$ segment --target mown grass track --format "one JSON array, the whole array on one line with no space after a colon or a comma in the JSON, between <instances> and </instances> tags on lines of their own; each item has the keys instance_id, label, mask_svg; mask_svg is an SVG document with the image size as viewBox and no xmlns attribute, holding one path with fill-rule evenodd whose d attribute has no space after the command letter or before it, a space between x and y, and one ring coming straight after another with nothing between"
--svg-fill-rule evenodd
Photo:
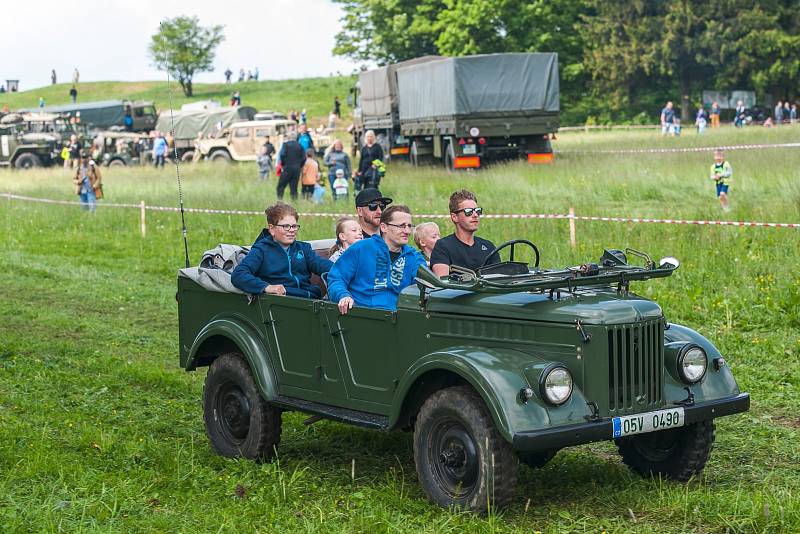
<instances>
[{"instance_id":1,"label":"mown grass track","mask_svg":"<svg viewBox=\"0 0 800 534\"><path fill-rule=\"evenodd\" d=\"M286 414L278 461L261 465L215 457L206 441L200 410L204 370L187 374L178 367L175 272L183 263L178 214L148 212L147 239L140 238L138 210L100 208L93 217L72 206L53 206L1 200L0 226L6 249L0 260L0 487L0 528L5 532L76 531L563 532L792 532L800 530L800 420L796 414L800 399L800 230L578 222L578 249L569 248L566 221L484 220L481 234L498 242L514 237L529 237L541 247L544 266L561 266L598 259L603 247L631 246L658 256L672 254L683 262L675 277L634 285L634 290L660 302L669 320L692 326L717 343L754 405L749 413L719 420L714 451L702 477L686 486L664 481L639 479L623 466L611 443L594 444L563 451L544 470L521 469L517 499L504 513L484 518L441 510L427 503L416 481L409 435L371 432L324 421L306 428L302 415ZM447 195L458 186L474 189L488 213L564 213L571 205L579 214L800 222L800 149L729 152L735 173L731 213L720 212L707 175L711 154L607 155L566 153L552 166L509 165L454 176L437 169L391 164L383 191L418 212L445 212ZM186 206L259 210L274 199L274 183L257 184L254 166L210 166L182 167ZM560 135L555 148L683 146L764 142L764 130L722 130L701 138L662 139L656 132L572 134ZM106 171L106 201L176 205L175 170L129 169ZM250 243L264 223L261 217L188 214L191 259L220 242ZM26 173L0 172L0 191L73 201L70 177L60 168ZM330 236L332 220L304 217L302 237L309 239ZM769 143L796 140L797 127L769 131ZM300 205L301 211L351 211L351 204Z\"/></svg>"}]
</instances>

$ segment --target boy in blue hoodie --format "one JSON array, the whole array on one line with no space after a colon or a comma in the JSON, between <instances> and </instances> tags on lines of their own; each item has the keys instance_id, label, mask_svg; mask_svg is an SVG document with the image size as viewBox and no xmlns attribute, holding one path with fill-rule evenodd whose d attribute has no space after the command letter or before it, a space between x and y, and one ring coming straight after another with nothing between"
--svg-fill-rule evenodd
<instances>
[{"instance_id":1,"label":"boy in blue hoodie","mask_svg":"<svg viewBox=\"0 0 800 534\"><path fill-rule=\"evenodd\" d=\"M355 305L364 307L396 310L399 293L413 283L419 266L428 265L423 255L407 244L413 229L411 213L408 207L401 205L392 205L383 211L380 221L380 234L356 242L345 251L328 274L328 289L330 300L337 303L341 314L345 314Z\"/></svg>"},{"instance_id":2,"label":"boy in blue hoodie","mask_svg":"<svg viewBox=\"0 0 800 534\"><path fill-rule=\"evenodd\" d=\"M268 227L263 231L245 258L231 273L231 284L247 293L254 294L266 293L316 299L321 298L321 289L310 281L311 272L320 275L329 271L333 265L330 261L319 256L313 251L309 243L295 240L299 229L297 210L281 201L266 209Z\"/></svg>"}]
</instances>

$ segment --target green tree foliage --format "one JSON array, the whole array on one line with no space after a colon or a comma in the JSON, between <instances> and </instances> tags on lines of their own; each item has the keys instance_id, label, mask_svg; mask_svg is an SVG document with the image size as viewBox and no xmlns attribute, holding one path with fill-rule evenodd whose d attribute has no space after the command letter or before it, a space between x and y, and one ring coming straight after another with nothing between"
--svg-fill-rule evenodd
<instances>
[{"instance_id":1,"label":"green tree foliage","mask_svg":"<svg viewBox=\"0 0 800 534\"><path fill-rule=\"evenodd\" d=\"M151 37L149 52L157 69L166 71L178 80L186 97L192 97L192 77L197 73L213 70L213 62L216 48L224 39L223 26L217 25L206 27L201 26L197 17L180 16L172 19L167 19L161 23L159 31Z\"/></svg>"},{"instance_id":2,"label":"green tree foliage","mask_svg":"<svg viewBox=\"0 0 800 534\"><path fill-rule=\"evenodd\" d=\"M562 97L562 122L629 120L652 122L657 111L666 100L676 100L685 121L703 89L754 89L763 97L768 94L778 98L797 98L800 85L800 12L796 0L632 0L624 3L613 0L430 0L335 0L344 7L343 29L337 36L336 53L360 60L370 60L385 64L428 54L457 55L505 52L553 51L559 54Z\"/></svg>"}]
</instances>

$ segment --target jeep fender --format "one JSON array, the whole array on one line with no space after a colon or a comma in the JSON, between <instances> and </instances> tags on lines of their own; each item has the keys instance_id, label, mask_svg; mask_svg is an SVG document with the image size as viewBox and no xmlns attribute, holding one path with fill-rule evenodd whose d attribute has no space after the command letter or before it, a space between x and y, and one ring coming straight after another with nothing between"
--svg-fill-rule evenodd
<instances>
[{"instance_id":1,"label":"jeep fender","mask_svg":"<svg viewBox=\"0 0 800 534\"><path fill-rule=\"evenodd\" d=\"M727 363L716 369L713 361L722 357L720 352L709 340L693 329L672 323L664 333L665 349L665 366L667 367L665 375L665 400L672 402L686 399L688 394L684 388L689 387L697 403L739 394L740 390ZM693 385L688 385L679 379L675 366L677 353L686 343L693 343L705 350L708 360L708 366L705 377L698 383Z\"/></svg>"},{"instance_id":2,"label":"jeep fender","mask_svg":"<svg viewBox=\"0 0 800 534\"><path fill-rule=\"evenodd\" d=\"M202 355L203 350L209 348L205 343L221 337L233 343L248 363L257 385L264 399L269 401L274 399L277 395L275 375L272 369L267 350L261 341L256 331L249 323L236 316L215 318L202 328L193 342L188 354L188 358L185 366L186 370L194 370L198 364L198 357Z\"/></svg>"},{"instance_id":3,"label":"jeep fender","mask_svg":"<svg viewBox=\"0 0 800 534\"><path fill-rule=\"evenodd\" d=\"M583 416L589 413L582 393L576 388L571 399L564 405L558 408L547 405L536 396L524 403L520 397L520 389L531 386L538 393L537 384L529 384L523 370L534 365L547 365L551 361L514 349L493 347L457 346L433 352L417 360L399 381L389 418L389 428L395 427L399 422L407 398L418 379L427 373L441 371L453 373L471 385L484 401L500 434L511 443L514 433L545 427L553 423L562 424L562 419L572 419L576 422L584 422Z\"/></svg>"}]
</instances>

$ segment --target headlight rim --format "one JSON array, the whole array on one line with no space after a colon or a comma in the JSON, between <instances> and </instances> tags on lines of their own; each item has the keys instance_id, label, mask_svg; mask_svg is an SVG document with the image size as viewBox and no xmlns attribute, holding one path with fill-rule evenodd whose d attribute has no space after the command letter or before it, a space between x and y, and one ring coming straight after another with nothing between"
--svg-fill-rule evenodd
<instances>
[{"instance_id":1,"label":"headlight rim","mask_svg":"<svg viewBox=\"0 0 800 534\"><path fill-rule=\"evenodd\" d=\"M678 375L681 379L681 380L687 384L692 385L699 383L704 379L708 371L708 353L702 347L695 343L688 343L679 350L676 360L677 370ZM704 355L705 365L702 373L695 381L686 376L684 372L684 359L689 352L695 349L699 350Z\"/></svg>"},{"instance_id":2,"label":"headlight rim","mask_svg":"<svg viewBox=\"0 0 800 534\"><path fill-rule=\"evenodd\" d=\"M561 406L570 400L574 392L574 385L575 387L574 377L566 365L557 362L553 362L544 368L539 378L539 394L542 399L549 404L556 407ZM566 372L570 379L570 387L569 394L559 403L554 402L547 394L546 385L547 379L550 374L557 369L562 369Z\"/></svg>"}]
</instances>

